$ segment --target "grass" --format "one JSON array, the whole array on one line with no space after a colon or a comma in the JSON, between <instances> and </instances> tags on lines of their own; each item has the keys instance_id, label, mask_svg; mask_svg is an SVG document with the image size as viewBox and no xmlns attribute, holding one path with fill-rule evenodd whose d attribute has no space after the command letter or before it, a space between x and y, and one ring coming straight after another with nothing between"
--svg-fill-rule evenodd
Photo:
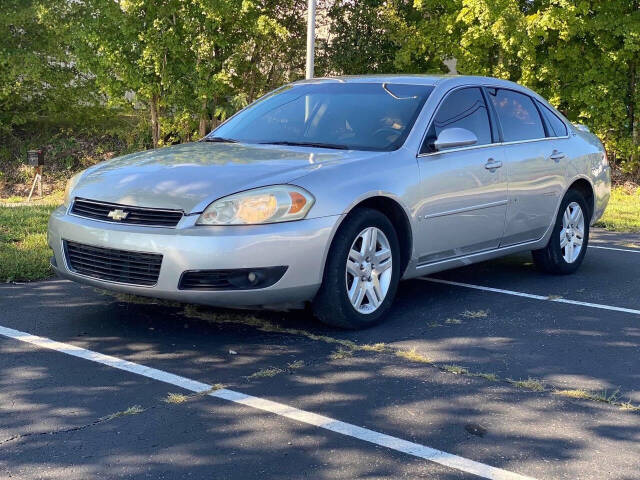
<instances>
[{"instance_id":1,"label":"grass","mask_svg":"<svg viewBox=\"0 0 640 480\"><path fill-rule=\"evenodd\" d=\"M488 316L488 311L486 310L479 310L475 311L465 310L461 315L466 318L472 319L487 318Z\"/></svg>"},{"instance_id":2,"label":"grass","mask_svg":"<svg viewBox=\"0 0 640 480\"><path fill-rule=\"evenodd\" d=\"M280 373L284 373L284 370L279 368L273 367L262 369L246 377L248 379L268 378L273 377L280 374Z\"/></svg>"},{"instance_id":3,"label":"grass","mask_svg":"<svg viewBox=\"0 0 640 480\"><path fill-rule=\"evenodd\" d=\"M457 365L443 365L442 367L444 371L446 371L453 374L460 375L468 374L469 373L468 369L465 368Z\"/></svg>"},{"instance_id":4,"label":"grass","mask_svg":"<svg viewBox=\"0 0 640 480\"><path fill-rule=\"evenodd\" d=\"M553 394L565 397L604 403L616 406L622 410L633 412L640 412L640 405L633 404L630 400L625 402L620 400L620 390L617 389L610 393L606 390L598 392L594 392L581 389L567 389L565 390L553 390Z\"/></svg>"},{"instance_id":5,"label":"grass","mask_svg":"<svg viewBox=\"0 0 640 480\"><path fill-rule=\"evenodd\" d=\"M359 346L359 349L366 352L373 352L382 353L387 352L385 353L389 353L394 350L393 349L384 343L377 343L373 344L364 344Z\"/></svg>"},{"instance_id":6,"label":"grass","mask_svg":"<svg viewBox=\"0 0 640 480\"><path fill-rule=\"evenodd\" d=\"M516 387L519 388L536 392L541 392L545 390L544 385L538 380L531 378L524 380L517 380L507 379L507 381Z\"/></svg>"},{"instance_id":7,"label":"grass","mask_svg":"<svg viewBox=\"0 0 640 480\"><path fill-rule=\"evenodd\" d=\"M62 204L64 199L64 190L56 190L40 198L35 191L31 200L27 205L28 196L17 196L15 195L0 199L0 207L5 206L20 206L45 205L49 206Z\"/></svg>"},{"instance_id":8,"label":"grass","mask_svg":"<svg viewBox=\"0 0 640 480\"><path fill-rule=\"evenodd\" d=\"M415 347L414 349L408 350L399 350L395 352L396 356L400 357L412 362L421 363L433 363L433 361L428 357L416 351Z\"/></svg>"},{"instance_id":9,"label":"grass","mask_svg":"<svg viewBox=\"0 0 640 480\"><path fill-rule=\"evenodd\" d=\"M498 376L496 374L492 373L485 373L481 372L479 373L469 373L469 376L482 378L489 381L496 382L500 380Z\"/></svg>"},{"instance_id":10,"label":"grass","mask_svg":"<svg viewBox=\"0 0 640 480\"><path fill-rule=\"evenodd\" d=\"M605 403L611 403L609 404L617 403L619 399L619 390L616 390L611 393L609 393L605 390L601 392L591 392L580 389L571 389L569 390L557 390L553 391L553 394L570 398L590 400Z\"/></svg>"},{"instance_id":11,"label":"grass","mask_svg":"<svg viewBox=\"0 0 640 480\"><path fill-rule=\"evenodd\" d=\"M634 188L627 188L619 186L612 188L611 197L609 204L602 218L595 225L599 227L603 227L607 230L625 232L640 232L640 187Z\"/></svg>"},{"instance_id":12,"label":"grass","mask_svg":"<svg viewBox=\"0 0 640 480\"><path fill-rule=\"evenodd\" d=\"M292 362L287 365L288 369L293 370L299 369L304 367L305 365L304 361L302 360L299 360Z\"/></svg>"},{"instance_id":13,"label":"grass","mask_svg":"<svg viewBox=\"0 0 640 480\"><path fill-rule=\"evenodd\" d=\"M38 205L40 206L0 207L0 282L23 281L29 281L43 279L51 276L53 272L48 264L52 253L47 244L46 234L48 218L55 206Z\"/></svg>"},{"instance_id":14,"label":"grass","mask_svg":"<svg viewBox=\"0 0 640 480\"><path fill-rule=\"evenodd\" d=\"M346 349L342 347L339 347L339 348L330 354L329 357L330 360L340 360L354 356L353 355L353 350L351 349Z\"/></svg>"},{"instance_id":15,"label":"grass","mask_svg":"<svg viewBox=\"0 0 640 480\"><path fill-rule=\"evenodd\" d=\"M114 413L101 418L106 421L125 416L134 415L141 413L146 410L139 405L135 405L130 407L125 410Z\"/></svg>"},{"instance_id":16,"label":"grass","mask_svg":"<svg viewBox=\"0 0 640 480\"><path fill-rule=\"evenodd\" d=\"M166 398L165 401L167 403L178 404L186 402L188 400L188 396L183 394L177 393L169 393Z\"/></svg>"}]
</instances>

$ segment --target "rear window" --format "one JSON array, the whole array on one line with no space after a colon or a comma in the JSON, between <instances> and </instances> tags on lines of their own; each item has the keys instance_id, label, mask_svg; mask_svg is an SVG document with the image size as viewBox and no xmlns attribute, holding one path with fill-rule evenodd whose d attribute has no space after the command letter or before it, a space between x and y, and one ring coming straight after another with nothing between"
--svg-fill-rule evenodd
<instances>
[{"instance_id":1,"label":"rear window","mask_svg":"<svg viewBox=\"0 0 640 480\"><path fill-rule=\"evenodd\" d=\"M537 109L532 99L528 96L511 90L491 88L488 91L502 128L504 142L538 139L546 136L541 118Z\"/></svg>"},{"instance_id":2,"label":"rear window","mask_svg":"<svg viewBox=\"0 0 640 480\"><path fill-rule=\"evenodd\" d=\"M550 130L549 135L554 136L560 137L565 136L568 134L567 128L563 121L551 110L543 104L539 102L537 102L540 108L544 115Z\"/></svg>"}]
</instances>

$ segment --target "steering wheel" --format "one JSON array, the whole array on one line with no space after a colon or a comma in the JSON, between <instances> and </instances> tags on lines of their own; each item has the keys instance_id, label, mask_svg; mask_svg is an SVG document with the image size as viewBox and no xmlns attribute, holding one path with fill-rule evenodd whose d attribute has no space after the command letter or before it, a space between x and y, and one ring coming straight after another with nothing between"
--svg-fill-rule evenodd
<instances>
[{"instance_id":1,"label":"steering wheel","mask_svg":"<svg viewBox=\"0 0 640 480\"><path fill-rule=\"evenodd\" d=\"M379 128L373 132L373 136L376 137L386 132L396 136L400 134L400 131L390 126L384 126Z\"/></svg>"}]
</instances>

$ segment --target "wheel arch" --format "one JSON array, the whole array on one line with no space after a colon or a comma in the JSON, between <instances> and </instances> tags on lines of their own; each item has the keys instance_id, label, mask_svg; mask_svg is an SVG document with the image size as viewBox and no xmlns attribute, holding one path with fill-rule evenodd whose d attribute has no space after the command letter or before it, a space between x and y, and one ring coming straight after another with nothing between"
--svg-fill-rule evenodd
<instances>
[{"instance_id":1,"label":"wheel arch","mask_svg":"<svg viewBox=\"0 0 640 480\"><path fill-rule=\"evenodd\" d=\"M390 220L396 231L400 245L401 263L401 276L403 275L411 260L413 249L413 229L410 217L405 206L393 195L380 192L375 192L359 198L348 207L343 214L333 233L326 252L324 264L326 264L328 252L332 244L336 233L347 218L360 208L368 208L379 211L386 216Z\"/></svg>"},{"instance_id":2,"label":"wheel arch","mask_svg":"<svg viewBox=\"0 0 640 480\"><path fill-rule=\"evenodd\" d=\"M595 190L591 182L588 178L580 176L576 178L572 181L567 189L566 193L571 190L576 190L584 197L586 202L589 209L589 217L590 221L593 216L595 209Z\"/></svg>"}]
</instances>

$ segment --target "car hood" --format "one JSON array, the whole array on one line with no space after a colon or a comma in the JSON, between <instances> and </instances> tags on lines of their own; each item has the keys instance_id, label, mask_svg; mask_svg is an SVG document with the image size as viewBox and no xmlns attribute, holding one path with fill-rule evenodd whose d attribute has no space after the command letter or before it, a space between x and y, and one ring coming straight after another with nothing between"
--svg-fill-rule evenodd
<instances>
[{"instance_id":1,"label":"car hood","mask_svg":"<svg viewBox=\"0 0 640 480\"><path fill-rule=\"evenodd\" d=\"M73 192L73 196L106 202L155 208L180 209L187 213L199 213L213 200L240 191L266 185L287 183L329 163L348 161L371 156L373 152L335 151L324 149L312 152L309 148L277 147L269 145L246 145L240 144L196 142L127 155L97 165L85 171Z\"/></svg>"}]
</instances>

